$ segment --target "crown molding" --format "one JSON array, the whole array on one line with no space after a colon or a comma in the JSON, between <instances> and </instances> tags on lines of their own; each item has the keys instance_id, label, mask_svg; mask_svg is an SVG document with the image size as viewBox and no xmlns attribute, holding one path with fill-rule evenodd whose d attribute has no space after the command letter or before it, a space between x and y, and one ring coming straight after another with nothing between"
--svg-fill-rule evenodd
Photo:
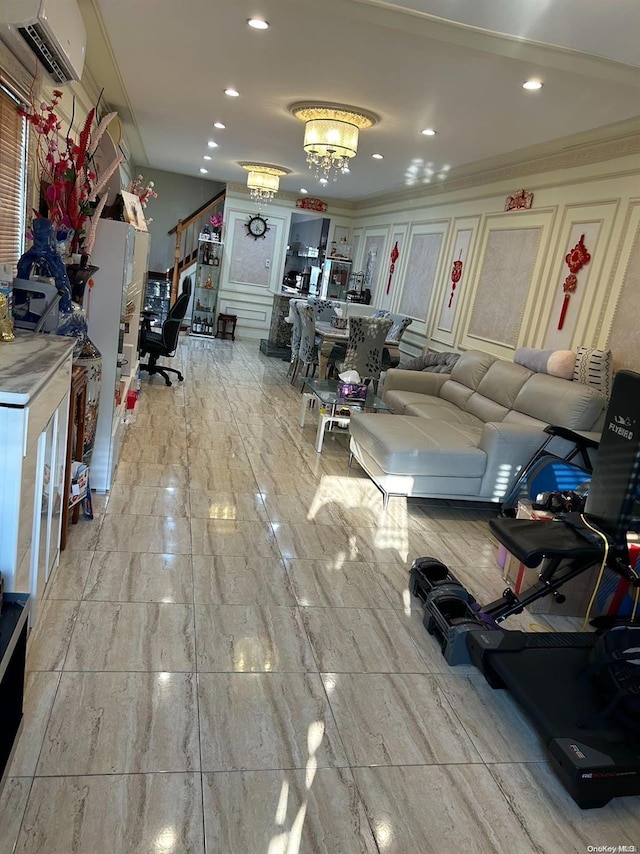
<instances>
[{"instance_id":1,"label":"crown molding","mask_svg":"<svg viewBox=\"0 0 640 854\"><path fill-rule=\"evenodd\" d=\"M582 166L640 154L640 117L602 128L509 153L505 155L480 161L452 170L445 181L438 185L399 189L393 192L360 198L355 203L355 210L360 210L406 202L413 202L451 192L524 177L535 174ZM638 166L636 171L640 170L640 160Z\"/></svg>"}]
</instances>

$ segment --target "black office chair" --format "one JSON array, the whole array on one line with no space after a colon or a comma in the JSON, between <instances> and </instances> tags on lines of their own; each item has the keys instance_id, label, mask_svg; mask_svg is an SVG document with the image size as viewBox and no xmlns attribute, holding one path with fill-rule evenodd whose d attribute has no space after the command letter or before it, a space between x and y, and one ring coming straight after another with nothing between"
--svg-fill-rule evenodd
<instances>
[{"instance_id":1,"label":"black office chair","mask_svg":"<svg viewBox=\"0 0 640 854\"><path fill-rule=\"evenodd\" d=\"M191 293L191 279L187 276L183 281L182 292L170 309L167 316L159 332L152 331L150 320L153 312L143 312L143 319L141 328L139 349L141 357L149 354L149 362L140 364L139 369L147 372L152 376L159 373L164 378L167 386L172 386L168 373L176 374L180 383L185 379L179 370L156 364L160 356L173 357L177 348L182 321L185 317Z\"/></svg>"}]
</instances>

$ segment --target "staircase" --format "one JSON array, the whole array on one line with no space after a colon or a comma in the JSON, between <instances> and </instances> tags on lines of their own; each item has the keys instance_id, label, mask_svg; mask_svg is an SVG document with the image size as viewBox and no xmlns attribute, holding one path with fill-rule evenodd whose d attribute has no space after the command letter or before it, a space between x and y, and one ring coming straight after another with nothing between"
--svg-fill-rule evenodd
<instances>
[{"instance_id":1,"label":"staircase","mask_svg":"<svg viewBox=\"0 0 640 854\"><path fill-rule=\"evenodd\" d=\"M171 305L178 296L178 289L181 273L197 261L198 249L198 238L204 227L210 224L210 217L223 211L225 196L224 190L191 214L184 220L180 220L168 233L176 236L171 294Z\"/></svg>"}]
</instances>

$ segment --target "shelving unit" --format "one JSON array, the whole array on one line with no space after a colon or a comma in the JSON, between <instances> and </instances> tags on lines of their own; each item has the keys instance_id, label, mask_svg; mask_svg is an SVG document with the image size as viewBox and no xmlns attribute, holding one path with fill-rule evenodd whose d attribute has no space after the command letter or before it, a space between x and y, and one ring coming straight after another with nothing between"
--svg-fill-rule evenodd
<instances>
[{"instance_id":1,"label":"shelving unit","mask_svg":"<svg viewBox=\"0 0 640 854\"><path fill-rule=\"evenodd\" d=\"M90 466L91 487L99 492L107 492L110 488L118 461L123 433L127 394L137 377L139 361L138 354L139 327L149 249L149 236L126 223L104 219L100 224L91 260L100 268L95 274L87 311L89 335L102 354L102 381L95 442Z\"/></svg>"},{"instance_id":2,"label":"shelving unit","mask_svg":"<svg viewBox=\"0 0 640 854\"><path fill-rule=\"evenodd\" d=\"M212 240L207 235L201 235L199 240L198 259L196 270L190 334L199 336L212 338L216 336L217 305L221 266L224 246L221 242Z\"/></svg>"},{"instance_id":3,"label":"shelving unit","mask_svg":"<svg viewBox=\"0 0 640 854\"><path fill-rule=\"evenodd\" d=\"M154 316L150 318L150 323L151 327L161 327L167 316L170 306L171 291L172 283L165 278L148 278L145 292L144 309L146 311L153 312Z\"/></svg>"},{"instance_id":4,"label":"shelving unit","mask_svg":"<svg viewBox=\"0 0 640 854\"><path fill-rule=\"evenodd\" d=\"M351 261L347 260L327 259L324 263L322 269L322 276L320 297L324 299L346 300L347 292L349 288L349 278L351 271Z\"/></svg>"}]
</instances>

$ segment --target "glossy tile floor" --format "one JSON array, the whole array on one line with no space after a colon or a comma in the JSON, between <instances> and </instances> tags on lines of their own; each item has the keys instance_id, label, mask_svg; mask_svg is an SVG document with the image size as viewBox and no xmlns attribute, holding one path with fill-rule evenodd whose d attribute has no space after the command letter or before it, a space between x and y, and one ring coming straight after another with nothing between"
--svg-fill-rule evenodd
<instances>
[{"instance_id":1,"label":"glossy tile floor","mask_svg":"<svg viewBox=\"0 0 640 854\"><path fill-rule=\"evenodd\" d=\"M0 801L0 851L51 854L178 854L294 854L298 852L412 854L419 852L587 852L590 846L640 846L639 799L619 799L600 811L581 812L555 780L536 735L509 696L492 690L472 667L449 667L421 623L421 613L406 591L409 562L418 555L435 555L450 565L482 602L495 597L504 589L485 522L494 510L394 499L383 516L380 495L356 465L348 474L346 436L329 436L321 456L314 451L314 418L298 427L300 396L285 380L286 363L259 355L257 343L184 339L178 356L187 380L168 389L160 378L144 382L135 425L130 426L111 496L95 498L96 519L78 524L49 587L29 649L25 723ZM579 621L558 618L546 625L573 629ZM510 618L510 627L528 626L534 617Z\"/></svg>"}]
</instances>

